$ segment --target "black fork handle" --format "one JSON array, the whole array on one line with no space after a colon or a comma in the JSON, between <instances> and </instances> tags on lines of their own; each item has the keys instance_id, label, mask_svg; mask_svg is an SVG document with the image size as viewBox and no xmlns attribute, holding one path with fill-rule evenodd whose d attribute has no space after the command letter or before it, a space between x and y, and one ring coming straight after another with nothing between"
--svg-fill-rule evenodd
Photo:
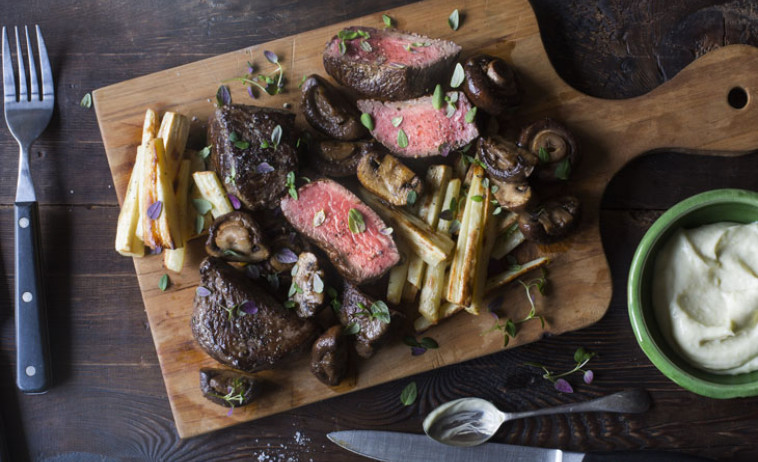
<instances>
[{"instance_id":1,"label":"black fork handle","mask_svg":"<svg viewBox=\"0 0 758 462\"><path fill-rule=\"evenodd\" d=\"M50 355L44 286L42 282L42 266L40 250L38 203L34 202L15 202L15 314L17 361L17 386L23 393L41 393L46 392L51 382Z\"/></svg>"}]
</instances>

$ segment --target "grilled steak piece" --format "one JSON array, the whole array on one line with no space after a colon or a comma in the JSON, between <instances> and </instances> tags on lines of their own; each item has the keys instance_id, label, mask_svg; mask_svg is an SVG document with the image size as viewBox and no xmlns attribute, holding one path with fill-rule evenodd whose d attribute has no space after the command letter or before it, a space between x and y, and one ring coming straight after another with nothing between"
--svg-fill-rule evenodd
<instances>
[{"instance_id":1,"label":"grilled steak piece","mask_svg":"<svg viewBox=\"0 0 758 462\"><path fill-rule=\"evenodd\" d=\"M407 157L426 157L440 154L446 155L450 150L460 148L475 139L480 134L474 122L466 122L466 116L472 106L463 92L447 92L448 99L455 100L455 110L449 118L447 106L443 105L441 109L434 109L431 95L411 100L394 102L384 102L373 100L360 100L356 103L362 112L372 114L375 129L371 132L375 139L397 155ZM397 127L396 120L402 120Z\"/></svg>"},{"instance_id":2,"label":"grilled steak piece","mask_svg":"<svg viewBox=\"0 0 758 462\"><path fill-rule=\"evenodd\" d=\"M295 303L296 314L302 318L308 318L314 316L324 304L325 281L325 273L319 266L318 258L312 252L301 252L296 263L297 268L292 278L292 283L294 284L290 290L290 300Z\"/></svg>"},{"instance_id":3,"label":"grilled steak piece","mask_svg":"<svg viewBox=\"0 0 758 462\"><path fill-rule=\"evenodd\" d=\"M343 327L340 325L335 325L330 328L315 341L312 347L311 354L311 371L320 381L327 385L336 386L342 381L346 374L348 366L348 343L346 338L343 334Z\"/></svg>"},{"instance_id":4,"label":"grilled steak piece","mask_svg":"<svg viewBox=\"0 0 758 462\"><path fill-rule=\"evenodd\" d=\"M392 236L386 234L387 226L377 214L349 190L332 180L322 179L306 184L299 188L297 201L289 196L282 199L281 206L283 214L292 226L326 252L332 263L343 277L356 284L362 283L377 279L400 261L400 255Z\"/></svg>"},{"instance_id":5,"label":"grilled steak piece","mask_svg":"<svg viewBox=\"0 0 758 462\"><path fill-rule=\"evenodd\" d=\"M353 104L347 101L337 89L324 79L314 73L304 81L302 87L302 100L301 104L305 118L312 127L332 138L346 141L355 140L367 137L367 131L360 121L361 115Z\"/></svg>"},{"instance_id":6,"label":"grilled steak piece","mask_svg":"<svg viewBox=\"0 0 758 462\"><path fill-rule=\"evenodd\" d=\"M252 376L232 370L212 368L200 368L200 387L204 396L211 401L222 406L229 407L238 407L247 405L260 393L261 383Z\"/></svg>"},{"instance_id":7,"label":"grilled steak piece","mask_svg":"<svg viewBox=\"0 0 758 462\"><path fill-rule=\"evenodd\" d=\"M337 315L342 325L347 327L354 323L358 325L360 329L355 335L354 348L359 356L366 359L371 357L386 338L390 327L389 313L384 316L371 316L375 314L376 301L365 294L352 284L345 282L343 289L342 302L341 308Z\"/></svg>"},{"instance_id":8,"label":"grilled steak piece","mask_svg":"<svg viewBox=\"0 0 758 462\"><path fill-rule=\"evenodd\" d=\"M288 172L298 170L298 160L295 147L297 136L294 126L295 114L290 112L244 105L231 105L218 108L209 120L208 135L211 146L211 165L230 194L236 195L246 207L252 210L275 207L286 188L286 177ZM277 126L281 126L281 136L277 143L274 131Z\"/></svg>"},{"instance_id":9,"label":"grilled steak piece","mask_svg":"<svg viewBox=\"0 0 758 462\"><path fill-rule=\"evenodd\" d=\"M391 30L382 30L366 27L348 27L328 42L323 55L324 67L327 73L340 83L351 88L366 97L390 100L400 100L413 98L431 92L436 84L448 78L453 64L460 53L461 47L452 42Z\"/></svg>"},{"instance_id":10,"label":"grilled steak piece","mask_svg":"<svg viewBox=\"0 0 758 462\"><path fill-rule=\"evenodd\" d=\"M201 285L210 291L209 295L196 294L191 325L193 335L203 350L222 364L248 372L273 368L284 358L307 347L319 333L317 325L311 321L298 318L294 312L286 309L260 286L217 257L208 257L200 264Z\"/></svg>"}]
</instances>

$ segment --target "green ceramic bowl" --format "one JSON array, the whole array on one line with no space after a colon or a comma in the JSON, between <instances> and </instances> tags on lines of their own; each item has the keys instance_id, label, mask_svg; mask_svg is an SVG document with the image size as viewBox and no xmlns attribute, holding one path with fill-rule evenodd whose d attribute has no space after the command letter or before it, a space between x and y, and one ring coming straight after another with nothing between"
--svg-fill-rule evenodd
<instances>
[{"instance_id":1,"label":"green ceramic bowl","mask_svg":"<svg viewBox=\"0 0 758 462\"><path fill-rule=\"evenodd\" d=\"M701 395L720 399L758 395L758 371L735 375L719 375L700 370L692 366L676 353L661 333L653 311L651 293L653 271L658 251L678 228L690 228L723 221L742 223L758 222L758 193L744 190L732 189L721 189L698 194L675 205L660 217L645 234L636 251L631 265L628 282L628 307L631 324L638 343L653 364L667 377L684 388Z\"/></svg>"}]
</instances>

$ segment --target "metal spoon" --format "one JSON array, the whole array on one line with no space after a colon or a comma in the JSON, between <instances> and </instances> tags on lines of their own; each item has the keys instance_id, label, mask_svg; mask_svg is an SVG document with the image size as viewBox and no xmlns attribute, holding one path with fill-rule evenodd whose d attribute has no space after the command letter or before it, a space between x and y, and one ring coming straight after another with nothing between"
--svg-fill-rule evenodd
<instances>
[{"instance_id":1,"label":"metal spoon","mask_svg":"<svg viewBox=\"0 0 758 462\"><path fill-rule=\"evenodd\" d=\"M423 427L426 434L438 442L454 446L475 446L485 442L495 435L500 426L507 421L535 416L565 413L595 412L640 413L650 408L650 398L646 391L638 389L619 392L586 402L569 404L517 413L503 413L491 402L478 398L463 398L443 404L431 412L424 420Z\"/></svg>"}]
</instances>

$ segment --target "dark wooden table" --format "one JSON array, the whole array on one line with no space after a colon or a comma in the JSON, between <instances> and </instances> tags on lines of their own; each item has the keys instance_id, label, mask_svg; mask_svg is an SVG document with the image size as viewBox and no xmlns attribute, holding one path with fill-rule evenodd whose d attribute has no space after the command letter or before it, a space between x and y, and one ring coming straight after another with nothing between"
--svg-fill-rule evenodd
<instances>
[{"instance_id":1,"label":"dark wooden table","mask_svg":"<svg viewBox=\"0 0 758 462\"><path fill-rule=\"evenodd\" d=\"M757 188L758 155L735 158L701 157L664 153L643 157L626 167L610 184L602 206L601 229L613 275L614 295L606 317L591 327L513 350L416 376L420 397L414 405L404 408L398 398L407 379L184 441L177 437L131 261L114 253L113 244L118 207L93 110L78 106L83 94L102 86L405 3L401 0L383 2L322 0L262 2L200 0L148 1L69 0L50 2L3 2L0 15L5 25L39 23L43 29L55 74L57 108L50 126L33 148L32 168L41 207L55 385L45 396L26 396L16 391L14 371L12 204L15 190L17 146L2 123L0 134L0 244L3 266L0 294L0 409L13 461L166 460L346 461L356 459L325 439L328 431L358 428L421 432L421 420L435 404L455 397L473 395L485 397L508 409L523 409L591 398L631 386L648 388L655 405L645 416L621 416L606 414L543 417L510 423L497 435L497 441L578 451L651 448L670 449L726 460L758 460L758 398L723 401L701 397L677 387L654 368L636 344L627 318L625 280L635 246L651 222L673 203L696 192L725 186ZM758 44L758 8L749 1L532 0L547 48L558 71L570 84L589 94L607 98L623 98L643 94L668 79L696 57L728 43ZM590 364L596 379L590 386L575 380L576 394L560 395L524 362L537 360L560 370L572 366L572 352L580 345L598 353Z\"/></svg>"}]
</instances>

